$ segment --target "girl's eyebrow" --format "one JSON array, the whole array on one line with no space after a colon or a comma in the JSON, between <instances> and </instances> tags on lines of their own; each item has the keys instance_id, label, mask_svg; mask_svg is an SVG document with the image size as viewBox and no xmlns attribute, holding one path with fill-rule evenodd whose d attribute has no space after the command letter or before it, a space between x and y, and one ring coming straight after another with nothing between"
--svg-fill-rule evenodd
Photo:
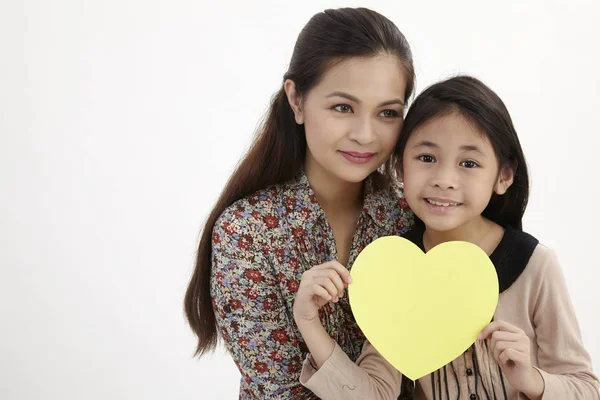
<instances>
[{"instance_id":1,"label":"girl's eyebrow","mask_svg":"<svg viewBox=\"0 0 600 400\"><path fill-rule=\"evenodd\" d=\"M438 149L440 148L440 146L433 142L426 140L422 140L413 146L413 148L417 148L422 147ZM458 148L462 151L469 151L478 153L483 156L485 156L485 154L475 145L463 145Z\"/></svg>"},{"instance_id":2,"label":"girl's eyebrow","mask_svg":"<svg viewBox=\"0 0 600 400\"><path fill-rule=\"evenodd\" d=\"M356 97L352 95L345 92L339 91L335 91L330 93L326 96L327 98L334 97L342 97L357 103L357 104L361 104L361 101ZM398 98L385 101L377 105L379 106L376 107L382 107L387 105L398 104L402 107L404 107L404 103L401 99Z\"/></svg>"},{"instance_id":3,"label":"girl's eyebrow","mask_svg":"<svg viewBox=\"0 0 600 400\"><path fill-rule=\"evenodd\" d=\"M485 156L485 154L475 145L464 145L459 148L463 151L470 151L479 153L480 155Z\"/></svg>"},{"instance_id":4,"label":"girl's eyebrow","mask_svg":"<svg viewBox=\"0 0 600 400\"><path fill-rule=\"evenodd\" d=\"M427 140L422 140L413 146L413 148L424 147L430 148L434 148L436 149L440 147L435 143Z\"/></svg>"}]
</instances>

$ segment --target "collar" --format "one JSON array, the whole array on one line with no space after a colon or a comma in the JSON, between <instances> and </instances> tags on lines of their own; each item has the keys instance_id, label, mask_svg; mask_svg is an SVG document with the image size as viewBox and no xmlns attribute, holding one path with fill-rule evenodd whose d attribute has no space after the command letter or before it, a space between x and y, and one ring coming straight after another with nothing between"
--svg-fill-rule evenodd
<instances>
[{"instance_id":1,"label":"collar","mask_svg":"<svg viewBox=\"0 0 600 400\"><path fill-rule=\"evenodd\" d=\"M536 238L527 233L508 226L505 230L501 240L490 256L490 259L494 265L496 270L499 282L499 292L501 293L508 289L519 277L526 267L532 254L539 242ZM425 228L423 223L419 222L417 225L403 236L414 243L424 252L423 235Z\"/></svg>"},{"instance_id":2,"label":"collar","mask_svg":"<svg viewBox=\"0 0 600 400\"><path fill-rule=\"evenodd\" d=\"M283 188L282 207L288 216L292 228L295 232L310 231L317 221L325 217L324 212L317 200L314 192L303 169L301 169L297 176L285 184ZM381 227L385 226L391 215L399 212L398 200L395 199L391 191L384 188L378 182L381 177L379 172L375 172L365 179L363 207L363 212L370 216L377 225Z\"/></svg>"}]
</instances>

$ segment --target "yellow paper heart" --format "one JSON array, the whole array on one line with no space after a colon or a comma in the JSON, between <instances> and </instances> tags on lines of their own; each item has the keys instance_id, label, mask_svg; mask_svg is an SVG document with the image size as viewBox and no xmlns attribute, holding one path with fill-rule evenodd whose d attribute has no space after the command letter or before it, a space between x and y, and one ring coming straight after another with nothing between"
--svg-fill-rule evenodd
<instances>
[{"instance_id":1,"label":"yellow paper heart","mask_svg":"<svg viewBox=\"0 0 600 400\"><path fill-rule=\"evenodd\" d=\"M458 241L442 243L424 254L420 248L407 239L395 236L381 237L370 244L360 253L351 269L352 282L348 287L350 304L357 323L373 346L399 371L412 380L418 379L444 366L459 356L474 343L479 332L491 321L498 302L498 278L493 264L485 252L474 244Z\"/></svg>"}]
</instances>

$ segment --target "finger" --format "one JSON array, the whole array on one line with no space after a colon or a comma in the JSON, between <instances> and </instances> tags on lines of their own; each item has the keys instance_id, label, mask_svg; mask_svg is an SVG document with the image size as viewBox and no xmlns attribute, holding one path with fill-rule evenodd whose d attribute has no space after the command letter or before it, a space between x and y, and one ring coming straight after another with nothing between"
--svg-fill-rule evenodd
<instances>
[{"instance_id":1,"label":"finger","mask_svg":"<svg viewBox=\"0 0 600 400\"><path fill-rule=\"evenodd\" d=\"M478 340L487 339L494 332L499 330L508 332L517 333L522 333L522 330L507 322L500 320L496 320L487 325L480 333L478 336Z\"/></svg>"},{"instance_id":2,"label":"finger","mask_svg":"<svg viewBox=\"0 0 600 400\"><path fill-rule=\"evenodd\" d=\"M331 269L324 269L326 270L322 270L318 271L317 276L314 277L317 278L326 278L330 280L336 287L338 292L338 295L342 293L345 287L345 286L341 278L335 270Z\"/></svg>"},{"instance_id":3,"label":"finger","mask_svg":"<svg viewBox=\"0 0 600 400\"><path fill-rule=\"evenodd\" d=\"M325 263L314 267L309 270L305 271L302 275L300 286L304 284L311 284L314 282L319 282L316 278L323 277L327 277L332 280L338 289L338 296L342 295L345 286L341 279L335 270L330 267L326 267Z\"/></svg>"},{"instance_id":4,"label":"finger","mask_svg":"<svg viewBox=\"0 0 600 400\"><path fill-rule=\"evenodd\" d=\"M312 293L316 296L326 301L330 301L334 298L331 295L325 288L318 284L313 284L312 286L311 284Z\"/></svg>"},{"instance_id":5,"label":"finger","mask_svg":"<svg viewBox=\"0 0 600 400\"><path fill-rule=\"evenodd\" d=\"M326 271L327 273L328 278L334 283L338 291L338 296L342 297L345 288L345 284L342 280L342 278L339 274L335 269L330 269Z\"/></svg>"},{"instance_id":6,"label":"finger","mask_svg":"<svg viewBox=\"0 0 600 400\"><path fill-rule=\"evenodd\" d=\"M315 278L315 283L319 284L321 286L331 295L332 299L332 301L337 301L337 300L339 293L337 288L330 278L326 276L321 276L323 277L319 277Z\"/></svg>"},{"instance_id":7,"label":"finger","mask_svg":"<svg viewBox=\"0 0 600 400\"><path fill-rule=\"evenodd\" d=\"M331 293L332 297L336 297L340 294L335 285L329 278L329 273L330 269L326 270L317 267L322 267L322 265L317 266L309 270L304 272L299 286L302 288L306 286L312 287L313 284L318 284L324 287L327 291ZM331 290L331 286L333 286L334 290Z\"/></svg>"},{"instance_id":8,"label":"finger","mask_svg":"<svg viewBox=\"0 0 600 400\"><path fill-rule=\"evenodd\" d=\"M523 335L511 332L503 331L498 330L498 331L493 332L491 335L491 340L495 342L502 341L506 341L519 342L523 340Z\"/></svg>"},{"instance_id":9,"label":"finger","mask_svg":"<svg viewBox=\"0 0 600 400\"><path fill-rule=\"evenodd\" d=\"M513 350L523 354L528 354L529 350L522 342L516 342L498 341L492 351L494 359L498 362L500 361L500 355L507 350Z\"/></svg>"},{"instance_id":10,"label":"finger","mask_svg":"<svg viewBox=\"0 0 600 400\"><path fill-rule=\"evenodd\" d=\"M312 284L312 282L313 278L319 274L319 270L315 267L312 268L303 272L300 283L300 285L305 284Z\"/></svg>"},{"instance_id":11,"label":"finger","mask_svg":"<svg viewBox=\"0 0 600 400\"><path fill-rule=\"evenodd\" d=\"M514 362L516 366L522 366L526 364L525 355L517 350L513 348L509 348L500 353L498 357L498 361L497 361L499 365L504 366L510 361Z\"/></svg>"},{"instance_id":12,"label":"finger","mask_svg":"<svg viewBox=\"0 0 600 400\"><path fill-rule=\"evenodd\" d=\"M497 343L500 341L518 343L520 343L519 347L522 348L529 345L529 339L524 333L520 334L498 330L493 332L490 336L489 341L489 345L492 353L495 351Z\"/></svg>"},{"instance_id":13,"label":"finger","mask_svg":"<svg viewBox=\"0 0 600 400\"><path fill-rule=\"evenodd\" d=\"M343 296L343 292L347 285L343 280L343 276L340 272L347 274L347 272L341 265L335 266L331 263L329 268L322 268L313 273L318 276L327 276L335 284L338 289L338 296Z\"/></svg>"},{"instance_id":14,"label":"finger","mask_svg":"<svg viewBox=\"0 0 600 400\"><path fill-rule=\"evenodd\" d=\"M352 280L350 273L350 271L344 266L335 260L333 263L332 261L332 267L336 270L343 281L347 284L351 282Z\"/></svg>"},{"instance_id":15,"label":"finger","mask_svg":"<svg viewBox=\"0 0 600 400\"><path fill-rule=\"evenodd\" d=\"M324 268L330 268L335 270L340 276L344 283L350 283L352 279L351 278L350 273L347 268L337 261L334 260L321 265Z\"/></svg>"},{"instance_id":16,"label":"finger","mask_svg":"<svg viewBox=\"0 0 600 400\"><path fill-rule=\"evenodd\" d=\"M502 352L503 352L508 348L505 343L494 343L494 344L491 348L491 353L495 361L496 360L500 365L499 356Z\"/></svg>"}]
</instances>

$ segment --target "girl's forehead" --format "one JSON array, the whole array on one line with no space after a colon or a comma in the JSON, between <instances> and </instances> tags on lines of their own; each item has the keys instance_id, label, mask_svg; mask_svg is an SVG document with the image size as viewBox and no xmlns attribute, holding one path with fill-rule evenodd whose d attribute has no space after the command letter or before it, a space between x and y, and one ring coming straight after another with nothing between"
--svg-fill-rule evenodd
<instances>
[{"instance_id":1,"label":"girl's forehead","mask_svg":"<svg viewBox=\"0 0 600 400\"><path fill-rule=\"evenodd\" d=\"M449 145L453 147L458 147L471 144L480 147L485 147L489 150L493 151L491 144L486 134L474 124L457 112L452 113L436 117L424 123L413 131L408 141L408 146L414 145L418 142L426 141L445 147Z\"/></svg>"}]
</instances>

